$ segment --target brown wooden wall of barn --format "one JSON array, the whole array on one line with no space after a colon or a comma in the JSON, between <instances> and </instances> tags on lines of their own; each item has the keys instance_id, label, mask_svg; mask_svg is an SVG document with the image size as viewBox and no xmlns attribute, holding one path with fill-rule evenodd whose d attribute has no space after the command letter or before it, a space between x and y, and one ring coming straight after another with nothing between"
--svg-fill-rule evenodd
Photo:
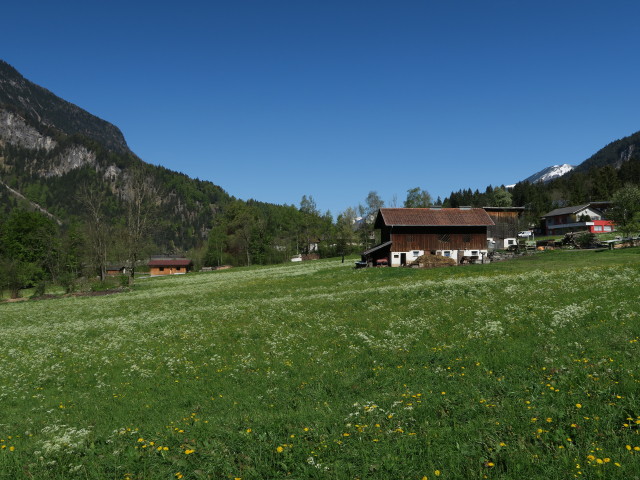
<instances>
[{"instance_id":1,"label":"brown wooden wall of barn","mask_svg":"<svg viewBox=\"0 0 640 480\"><path fill-rule=\"evenodd\" d=\"M487 211L488 214L496 225L488 227L487 236L496 239L502 239L512 237L516 237L517 232L521 229L520 226L521 221L518 212L505 212Z\"/></svg>"},{"instance_id":2,"label":"brown wooden wall of barn","mask_svg":"<svg viewBox=\"0 0 640 480\"><path fill-rule=\"evenodd\" d=\"M473 249L481 250L487 248L487 227L396 227L383 229L381 233L382 242L393 240L392 251L398 251L423 250L427 251L442 250L468 250Z\"/></svg>"}]
</instances>

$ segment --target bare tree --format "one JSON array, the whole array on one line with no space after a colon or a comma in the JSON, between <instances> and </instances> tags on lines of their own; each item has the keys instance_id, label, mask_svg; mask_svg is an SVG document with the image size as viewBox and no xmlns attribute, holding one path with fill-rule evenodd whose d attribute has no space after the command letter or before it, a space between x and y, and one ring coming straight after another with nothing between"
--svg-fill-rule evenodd
<instances>
[{"instance_id":1,"label":"bare tree","mask_svg":"<svg viewBox=\"0 0 640 480\"><path fill-rule=\"evenodd\" d=\"M148 241L148 239L160 199L159 190L154 181L146 175L143 170L139 169L131 171L126 198L126 227L124 239L129 265L129 284L133 283L136 268L140 255Z\"/></svg>"},{"instance_id":2,"label":"bare tree","mask_svg":"<svg viewBox=\"0 0 640 480\"><path fill-rule=\"evenodd\" d=\"M106 272L108 253L108 246L110 226L106 220L104 212L105 196L105 192L98 189L92 189L88 184L84 184L80 188L78 195L78 199L84 208L84 212L86 221L87 235L90 248L90 258L91 262L99 273L101 281L106 278Z\"/></svg>"}]
</instances>

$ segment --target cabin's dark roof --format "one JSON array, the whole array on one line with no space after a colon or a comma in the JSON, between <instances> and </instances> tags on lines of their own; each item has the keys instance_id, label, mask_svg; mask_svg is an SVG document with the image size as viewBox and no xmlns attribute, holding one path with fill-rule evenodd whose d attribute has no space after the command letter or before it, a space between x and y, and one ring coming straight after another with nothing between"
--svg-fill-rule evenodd
<instances>
[{"instance_id":1,"label":"cabin's dark roof","mask_svg":"<svg viewBox=\"0 0 640 480\"><path fill-rule=\"evenodd\" d=\"M381 208L378 213L375 224L376 229L385 226L491 226L496 225L484 209L480 208Z\"/></svg>"},{"instance_id":2,"label":"cabin's dark roof","mask_svg":"<svg viewBox=\"0 0 640 480\"><path fill-rule=\"evenodd\" d=\"M186 259L154 259L148 262L148 267L187 267L193 264L192 260Z\"/></svg>"},{"instance_id":3,"label":"cabin's dark roof","mask_svg":"<svg viewBox=\"0 0 640 480\"><path fill-rule=\"evenodd\" d=\"M590 206L590 204L583 204L585 205L572 206L560 208L554 210L542 216L545 217L557 216L561 215L574 214Z\"/></svg>"}]
</instances>

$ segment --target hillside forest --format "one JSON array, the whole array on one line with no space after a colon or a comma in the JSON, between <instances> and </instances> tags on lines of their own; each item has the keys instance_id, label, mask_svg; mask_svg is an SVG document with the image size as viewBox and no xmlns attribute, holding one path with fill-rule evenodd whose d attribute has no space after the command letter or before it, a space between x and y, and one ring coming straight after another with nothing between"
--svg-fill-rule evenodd
<instances>
[{"instance_id":1,"label":"hillside forest","mask_svg":"<svg viewBox=\"0 0 640 480\"><path fill-rule=\"evenodd\" d=\"M0 189L0 287L16 296L21 288L32 286L43 288L46 282L59 283L69 292L77 287L78 279L99 277L104 280L108 264L127 265L131 276L153 254L183 255L192 259L197 267L262 265L289 262L294 254L322 258L358 253L374 244L373 223L375 211L386 204L375 191L370 193L361 205L347 208L334 219L330 212L320 213L312 196L303 196L299 205L274 205L254 200L242 201L229 196L221 189L208 182L201 182L162 168L118 158L121 168L129 168L126 187L114 185L104 189L93 168L80 168L60 177L40 177L20 155L30 153L7 144L0 152L4 165L13 165L13 175L4 176L6 182ZM541 215L557 207L611 199L626 185L640 185L640 159L631 158L617 169L608 164L583 172L574 172L546 184L520 182L512 188L487 186L484 191L466 189L454 192L444 199L432 200L428 192L418 187L410 189L401 205L395 199L386 206L424 207L433 205L447 207L472 206L525 206L524 226L536 226ZM180 222L171 221L177 212L184 212ZM33 208L34 204L48 206L44 213ZM19 190L25 198L14 195ZM99 145L91 146L100 152ZM103 155L114 155L104 150Z\"/></svg>"}]
</instances>

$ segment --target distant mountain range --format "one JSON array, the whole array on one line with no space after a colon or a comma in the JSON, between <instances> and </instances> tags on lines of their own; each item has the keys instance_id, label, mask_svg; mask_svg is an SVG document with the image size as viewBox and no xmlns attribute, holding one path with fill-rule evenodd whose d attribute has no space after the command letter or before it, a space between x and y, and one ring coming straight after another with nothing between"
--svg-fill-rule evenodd
<instances>
[{"instance_id":1,"label":"distant mountain range","mask_svg":"<svg viewBox=\"0 0 640 480\"><path fill-rule=\"evenodd\" d=\"M615 141L608 144L586 160L577 166L566 164L550 166L522 180L523 182L536 183L540 182L545 183L549 182L574 171L583 173L595 168L599 168L609 165L619 169L622 165L640 152L640 131L631 135ZM506 186L512 188L515 184Z\"/></svg>"}]
</instances>

